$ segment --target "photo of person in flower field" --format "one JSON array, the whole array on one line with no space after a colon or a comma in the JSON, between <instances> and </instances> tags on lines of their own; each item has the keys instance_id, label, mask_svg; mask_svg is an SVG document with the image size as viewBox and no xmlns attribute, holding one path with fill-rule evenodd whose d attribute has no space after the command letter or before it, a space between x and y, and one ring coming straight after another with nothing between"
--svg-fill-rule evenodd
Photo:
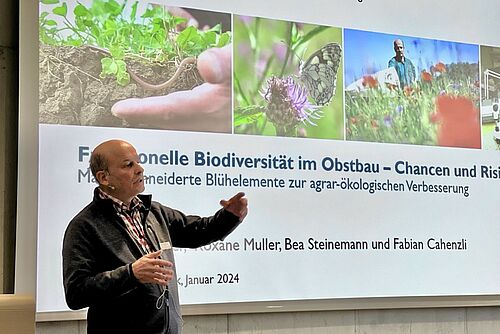
<instances>
[{"instance_id":1,"label":"photo of person in flower field","mask_svg":"<svg viewBox=\"0 0 500 334\"><path fill-rule=\"evenodd\" d=\"M338 28L236 15L233 19L234 61L233 83L234 109L234 133L273 136L300 137L332 139L344 139L343 98L342 90L343 70L342 30Z\"/></svg>"},{"instance_id":2,"label":"photo of person in flower field","mask_svg":"<svg viewBox=\"0 0 500 334\"><path fill-rule=\"evenodd\" d=\"M347 29L344 30L346 140L472 148L481 148L481 133L479 103L479 47L476 45Z\"/></svg>"}]
</instances>

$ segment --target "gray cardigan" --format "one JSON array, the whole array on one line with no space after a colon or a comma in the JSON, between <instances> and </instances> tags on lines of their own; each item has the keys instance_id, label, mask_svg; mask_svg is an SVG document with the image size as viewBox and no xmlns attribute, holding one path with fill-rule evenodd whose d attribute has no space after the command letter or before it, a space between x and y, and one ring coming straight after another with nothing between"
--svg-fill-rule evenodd
<instances>
[{"instance_id":1,"label":"gray cardigan","mask_svg":"<svg viewBox=\"0 0 500 334\"><path fill-rule=\"evenodd\" d=\"M182 332L182 325L176 275L168 285L168 300L158 309L156 303L162 292L162 288L155 284L141 284L134 277L131 268L132 263L144 255L140 247L128 233L124 224L117 215L110 200L100 199L95 189L93 201L72 219L65 232L63 244L63 278L67 305L73 310L88 307L87 326L88 333L127 333L176 334ZM239 225L239 218L223 209L216 212L214 216L206 217L187 215L152 201L150 195L138 195L144 204L143 221L146 238L156 251L160 249L159 243L169 241L173 247L196 248L224 238ZM173 262L175 267L173 249L162 252L162 258Z\"/></svg>"}]
</instances>

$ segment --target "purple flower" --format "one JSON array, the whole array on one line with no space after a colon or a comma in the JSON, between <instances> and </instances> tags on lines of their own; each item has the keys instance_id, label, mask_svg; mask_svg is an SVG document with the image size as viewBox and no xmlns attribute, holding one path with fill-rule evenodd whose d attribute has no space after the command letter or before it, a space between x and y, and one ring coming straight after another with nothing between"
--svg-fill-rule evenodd
<instances>
[{"instance_id":1,"label":"purple flower","mask_svg":"<svg viewBox=\"0 0 500 334\"><path fill-rule=\"evenodd\" d=\"M384 118L384 123L386 127L391 127L393 122L393 118L389 115L386 115Z\"/></svg>"},{"instance_id":2,"label":"purple flower","mask_svg":"<svg viewBox=\"0 0 500 334\"><path fill-rule=\"evenodd\" d=\"M251 54L251 47L249 43L245 42L240 42L242 43L238 43L237 50L238 48L238 56L242 58L246 58L250 56Z\"/></svg>"},{"instance_id":3,"label":"purple flower","mask_svg":"<svg viewBox=\"0 0 500 334\"><path fill-rule=\"evenodd\" d=\"M280 78L274 76L267 80L267 86L263 92L263 96L268 103L266 110L266 116L275 126L279 135L289 134L291 130L295 130L296 126L301 122L316 125L312 119L318 119L322 116L321 111L318 106L312 105L307 98L308 94L306 88L296 84L292 77Z\"/></svg>"},{"instance_id":4,"label":"purple flower","mask_svg":"<svg viewBox=\"0 0 500 334\"><path fill-rule=\"evenodd\" d=\"M238 17L241 21L247 25L248 25L253 21L254 17L248 16L239 15Z\"/></svg>"},{"instance_id":5,"label":"purple flower","mask_svg":"<svg viewBox=\"0 0 500 334\"><path fill-rule=\"evenodd\" d=\"M272 47L273 51L279 61L284 61L286 54L287 50L287 46L284 43L280 42L279 43L275 43Z\"/></svg>"},{"instance_id":6,"label":"purple flower","mask_svg":"<svg viewBox=\"0 0 500 334\"><path fill-rule=\"evenodd\" d=\"M258 60L255 63L255 71L258 77L262 77L267 67L269 60L269 59L271 56L270 52L263 51L260 55Z\"/></svg>"},{"instance_id":7,"label":"purple flower","mask_svg":"<svg viewBox=\"0 0 500 334\"><path fill-rule=\"evenodd\" d=\"M395 111L399 114L400 114L404 111L404 107L402 105L398 105L397 107L396 105Z\"/></svg>"}]
</instances>

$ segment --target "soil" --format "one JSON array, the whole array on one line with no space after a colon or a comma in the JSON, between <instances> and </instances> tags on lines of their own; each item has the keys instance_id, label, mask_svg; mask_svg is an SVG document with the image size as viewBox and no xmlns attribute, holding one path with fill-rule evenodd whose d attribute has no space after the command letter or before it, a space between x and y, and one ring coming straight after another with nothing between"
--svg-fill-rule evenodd
<instances>
[{"instance_id":1,"label":"soil","mask_svg":"<svg viewBox=\"0 0 500 334\"><path fill-rule=\"evenodd\" d=\"M164 95L181 90L189 90L203 82L196 68L185 68L171 87L155 91L147 90L132 79L128 85L124 86L119 85L113 77L101 78L101 58L108 55L87 46L79 47L41 45L39 59L39 123L118 127L149 127L143 124L131 124L112 115L110 110L114 103L127 98ZM163 63L148 62L135 59L125 59L128 70L132 71L149 83L154 84L163 83L173 76L177 69L177 65L173 62Z\"/></svg>"}]
</instances>

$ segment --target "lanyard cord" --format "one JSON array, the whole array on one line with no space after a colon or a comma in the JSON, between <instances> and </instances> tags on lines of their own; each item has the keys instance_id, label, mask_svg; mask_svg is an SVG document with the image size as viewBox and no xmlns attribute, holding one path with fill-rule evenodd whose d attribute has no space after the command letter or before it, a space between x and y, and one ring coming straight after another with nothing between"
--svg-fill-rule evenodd
<instances>
[{"instance_id":1,"label":"lanyard cord","mask_svg":"<svg viewBox=\"0 0 500 334\"><path fill-rule=\"evenodd\" d=\"M169 305L169 296L168 287L164 286L162 287L163 291L162 294L159 296L156 302L156 307L159 311L163 306L166 300L166 305L168 309Z\"/></svg>"},{"instance_id":2,"label":"lanyard cord","mask_svg":"<svg viewBox=\"0 0 500 334\"><path fill-rule=\"evenodd\" d=\"M160 287L163 291L157 299L156 304L156 309L161 310L165 303L166 309L166 324L167 334L170 333L170 315L169 294L168 285L166 286L160 286ZM161 245L156 234L152 228L147 224L145 224L146 229L150 229L152 230L152 234L156 241L157 245ZM146 232L145 235L147 235Z\"/></svg>"},{"instance_id":3,"label":"lanyard cord","mask_svg":"<svg viewBox=\"0 0 500 334\"><path fill-rule=\"evenodd\" d=\"M161 295L158 298L156 302L156 307L158 310L162 310L164 303L166 307L166 317L167 317L166 321L166 325L167 333L170 333L170 311L169 306L170 308L169 301L169 291L167 286L162 286L163 291Z\"/></svg>"}]
</instances>

